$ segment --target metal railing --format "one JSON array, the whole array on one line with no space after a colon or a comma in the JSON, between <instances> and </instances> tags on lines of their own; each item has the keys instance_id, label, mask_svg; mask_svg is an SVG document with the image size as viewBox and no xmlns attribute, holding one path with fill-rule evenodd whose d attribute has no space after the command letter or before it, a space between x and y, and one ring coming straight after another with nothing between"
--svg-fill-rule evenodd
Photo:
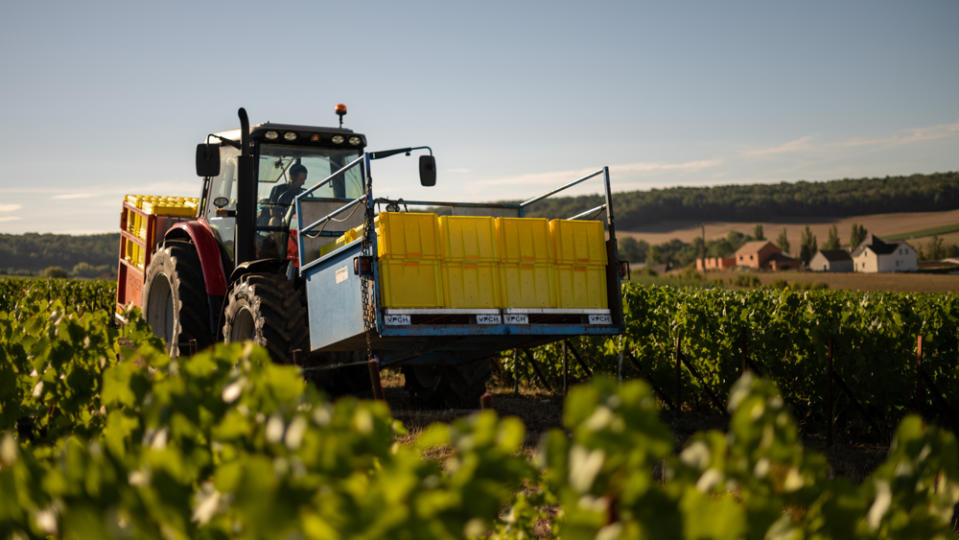
<instances>
[{"instance_id":1,"label":"metal railing","mask_svg":"<svg viewBox=\"0 0 959 540\"><path fill-rule=\"evenodd\" d=\"M369 154L364 154L330 175L314 186L295 197L294 201L297 223L297 240L299 269L300 273L317 263L321 257L309 262L304 262L304 238L308 232L318 228L330 221L343 212L365 201L370 208L373 204L369 176ZM361 168L361 175L364 185L368 187L360 196L346 203L332 212L304 227L303 223L302 200L320 188L331 182L336 177L357 166Z\"/></svg>"},{"instance_id":2,"label":"metal railing","mask_svg":"<svg viewBox=\"0 0 959 540\"><path fill-rule=\"evenodd\" d=\"M309 262L304 262L304 235L330 221L336 216L364 201L371 210L376 201L372 196L372 182L370 176L370 161L376 157L375 153L365 153L295 198L297 221L297 236L300 272L314 265L321 257ZM405 205L475 208L507 209L516 210L519 216L523 216L527 207L596 177L602 176L605 190L604 197L605 203L565 219L574 220L583 218L605 210L609 239L615 240L614 216L612 210L609 167L602 168L548 192L520 203L482 203L418 200L402 200ZM329 214L304 227L302 221L302 200L319 188L329 183L336 177L357 166L361 167L361 172L366 191L358 197L346 203Z\"/></svg>"}]
</instances>

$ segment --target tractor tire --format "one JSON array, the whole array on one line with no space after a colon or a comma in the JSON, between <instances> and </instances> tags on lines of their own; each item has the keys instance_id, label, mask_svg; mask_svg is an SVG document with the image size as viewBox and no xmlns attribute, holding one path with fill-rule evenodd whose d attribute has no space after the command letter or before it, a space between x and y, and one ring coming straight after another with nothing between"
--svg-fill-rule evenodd
<instances>
[{"instance_id":1,"label":"tractor tire","mask_svg":"<svg viewBox=\"0 0 959 540\"><path fill-rule=\"evenodd\" d=\"M490 363L487 358L464 363L441 365L414 365L404 367L405 388L414 402L421 406L431 408L474 409L479 407L481 398L486 389L486 385L491 373Z\"/></svg>"},{"instance_id":2,"label":"tractor tire","mask_svg":"<svg viewBox=\"0 0 959 540\"><path fill-rule=\"evenodd\" d=\"M293 350L309 351L309 334L304 292L282 274L252 273L243 276L231 287L224 315L223 337L227 343L250 340L266 348L274 362L282 364L293 364Z\"/></svg>"},{"instance_id":3,"label":"tractor tire","mask_svg":"<svg viewBox=\"0 0 959 540\"><path fill-rule=\"evenodd\" d=\"M168 242L155 252L146 270L142 299L143 315L155 334L162 339L168 353L172 356L187 354L209 346L212 342L208 301L201 266L194 245L184 242Z\"/></svg>"}]
</instances>

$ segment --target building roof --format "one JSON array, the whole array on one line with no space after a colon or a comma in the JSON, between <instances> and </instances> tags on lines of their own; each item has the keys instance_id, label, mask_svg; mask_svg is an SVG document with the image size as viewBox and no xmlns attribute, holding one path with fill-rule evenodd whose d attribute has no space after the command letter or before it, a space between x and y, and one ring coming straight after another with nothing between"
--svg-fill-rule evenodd
<instances>
[{"instance_id":1,"label":"building roof","mask_svg":"<svg viewBox=\"0 0 959 540\"><path fill-rule=\"evenodd\" d=\"M798 260L791 257L781 252L778 252L771 255L768 259L768 261L785 262L792 262Z\"/></svg>"},{"instance_id":2,"label":"building roof","mask_svg":"<svg viewBox=\"0 0 959 540\"><path fill-rule=\"evenodd\" d=\"M884 255L893 253L899 247L899 243L887 243L883 241L878 237L870 233L866 238L853 252L851 256L855 257L859 256L865 249L869 249L878 255Z\"/></svg>"},{"instance_id":3,"label":"building roof","mask_svg":"<svg viewBox=\"0 0 959 540\"><path fill-rule=\"evenodd\" d=\"M845 250L841 249L825 250L826 249L818 251L827 261L832 262L843 262L852 260L850 254Z\"/></svg>"},{"instance_id":4,"label":"building roof","mask_svg":"<svg viewBox=\"0 0 959 540\"><path fill-rule=\"evenodd\" d=\"M735 256L745 255L757 253L763 249L768 244L775 248L777 252L782 251L777 246L766 240L759 240L745 243L740 249L736 251Z\"/></svg>"}]
</instances>

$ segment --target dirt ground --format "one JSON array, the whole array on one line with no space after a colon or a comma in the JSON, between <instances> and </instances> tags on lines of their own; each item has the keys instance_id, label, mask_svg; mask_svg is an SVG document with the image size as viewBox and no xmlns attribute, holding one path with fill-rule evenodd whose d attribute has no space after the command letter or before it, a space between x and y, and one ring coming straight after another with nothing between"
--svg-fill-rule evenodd
<instances>
[{"instance_id":1,"label":"dirt ground","mask_svg":"<svg viewBox=\"0 0 959 540\"><path fill-rule=\"evenodd\" d=\"M525 450L530 456L534 453L541 437L548 430L562 427L563 396L535 389L523 388L516 395L511 387L494 386L489 390L493 397L493 408L501 417L514 416L522 420L526 428ZM884 460L888 450L888 443L841 441L829 447L823 436L811 435L803 438L807 448L825 454L837 476L845 476L855 482L861 482ZM383 383L385 396L394 417L402 422L409 432L402 442L412 441L418 433L434 422L451 422L475 411L469 410L424 410L415 406L403 388L403 379L401 374L390 371L383 371ZM677 452L694 433L709 429L725 430L727 420L721 415L704 415L700 413L678 413L663 411L660 416L675 434Z\"/></svg>"}]
</instances>

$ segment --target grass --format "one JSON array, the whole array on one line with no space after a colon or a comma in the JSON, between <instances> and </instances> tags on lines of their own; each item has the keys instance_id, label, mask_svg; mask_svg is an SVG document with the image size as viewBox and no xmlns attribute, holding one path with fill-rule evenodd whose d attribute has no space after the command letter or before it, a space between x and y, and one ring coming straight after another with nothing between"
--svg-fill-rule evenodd
<instances>
[{"instance_id":1,"label":"grass","mask_svg":"<svg viewBox=\"0 0 959 540\"><path fill-rule=\"evenodd\" d=\"M959 232L959 224L953 224L951 225L946 225L913 231L908 233L904 233L892 235L887 235L884 239L888 241L898 241L916 238L921 238L957 232Z\"/></svg>"}]
</instances>

